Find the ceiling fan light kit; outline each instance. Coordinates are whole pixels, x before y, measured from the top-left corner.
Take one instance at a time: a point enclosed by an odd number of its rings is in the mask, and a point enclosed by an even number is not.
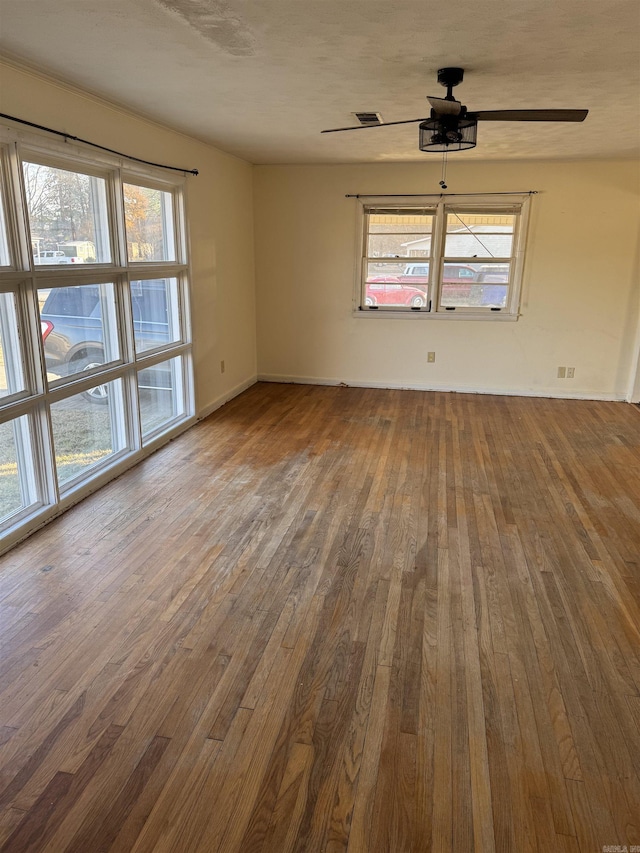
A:
[[[440,117],[427,119],[419,125],[419,149],[426,152],[448,152],[459,151],[476,147],[477,131],[477,121],[469,118],[460,118],[454,117],[452,122],[448,118]]]

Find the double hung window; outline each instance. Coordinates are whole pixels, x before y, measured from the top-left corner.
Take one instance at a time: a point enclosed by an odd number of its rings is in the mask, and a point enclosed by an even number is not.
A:
[[[107,480],[194,419],[183,182],[158,171],[124,171],[116,161],[89,158],[82,149],[43,147],[42,139],[16,134],[0,139],[0,550]]]
[[[388,199],[370,199],[362,205],[361,264],[357,282],[356,305],[359,312],[372,316],[409,313],[433,316],[517,317],[524,252],[528,196],[469,196],[419,200],[411,199],[390,203]]]

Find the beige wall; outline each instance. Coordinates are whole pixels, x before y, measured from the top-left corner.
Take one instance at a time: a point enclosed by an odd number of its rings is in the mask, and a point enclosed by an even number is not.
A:
[[[640,302],[638,286],[638,166],[627,162],[468,163],[451,158],[448,177],[450,193],[538,190],[533,202],[521,316],[517,323],[431,321],[423,318],[363,320],[352,317],[357,202],[344,197],[346,193],[412,193],[437,191],[440,163],[310,167],[254,167],[207,145],[16,65],[0,66],[0,110],[150,160],[200,169],[200,176],[187,178],[192,267],[192,304],[197,412],[208,411],[259,375],[270,378],[396,386],[616,398],[640,393],[640,379],[636,379],[640,345]],[[575,380],[556,379],[557,365],[575,366]],[[428,350],[436,350],[436,364],[425,362]],[[220,374],[220,360],[225,359],[226,373]],[[258,360],[256,364],[256,292]],[[256,272],[254,279],[254,216]]]
[[[266,378],[528,394],[624,399],[632,388],[637,363],[638,305],[638,164],[627,162],[555,162],[465,163],[451,157],[448,177],[449,193],[538,190],[533,200],[522,302],[522,316],[517,322],[441,321],[420,317],[409,319],[359,319],[352,316],[357,201],[344,198],[347,193],[398,193],[437,192],[441,163],[311,167],[255,167],[256,266],[258,333],[258,375]],[[557,380],[557,366],[575,366],[575,380]],[[436,364],[426,364],[428,350],[436,351]]]
[[[0,112],[53,128],[147,160],[199,169],[199,176],[187,178],[187,200],[190,229],[192,275],[191,286],[197,412],[207,411],[230,396],[240,387],[254,381],[256,372],[255,298],[253,254],[252,166],[184,135],[145,120],[117,107],[13,65],[0,65]],[[224,376],[220,372],[220,362],[224,358],[226,369]]]

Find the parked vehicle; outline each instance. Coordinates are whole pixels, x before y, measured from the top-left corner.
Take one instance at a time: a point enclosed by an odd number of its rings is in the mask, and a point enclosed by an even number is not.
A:
[[[506,263],[497,263],[493,264],[484,264],[480,266],[477,273],[478,282],[486,281],[490,281],[507,283],[509,278],[510,265]]]
[[[66,256],[79,258],[81,262],[91,263],[96,261],[96,248],[93,242],[85,240],[58,244],[58,248],[63,251]]]
[[[34,252],[34,265],[63,265],[83,263],[84,262],[82,258],[75,256],[68,256],[63,251],[57,250],[44,250],[37,253]]]
[[[476,281],[477,271],[470,265],[455,263],[445,263],[442,284],[442,298],[444,302],[469,300],[472,291],[472,284]],[[399,281],[410,282],[415,286],[422,282],[426,285],[429,280],[429,264],[421,263],[412,263],[407,265]]]
[[[445,263],[443,282],[451,283],[458,282],[464,282],[469,283],[475,281],[477,276],[477,270],[470,265],[457,263]],[[418,278],[423,278],[428,282],[429,270],[429,263],[410,263],[405,266],[401,280],[411,280],[415,282]]]
[[[378,305],[409,306],[416,308],[425,307],[427,298],[425,291],[415,287],[401,283],[387,280],[388,281],[369,281],[366,286],[365,305],[370,307]]]
[[[47,372],[63,377],[94,369],[105,362],[102,311],[99,285],[83,285],[51,289],[41,309],[41,326]],[[141,352],[165,345],[171,341],[165,281],[150,280],[131,283],[134,330],[137,351]],[[156,366],[140,371],[140,388],[171,389],[171,380],[166,366]],[[86,398],[95,402],[107,402],[107,390],[105,385],[99,385],[84,393]]]
[[[478,273],[478,282],[482,284],[481,291],[481,305],[485,307],[496,307],[501,308],[506,306],[508,291],[509,265],[484,265]]]
[[[378,304],[409,305],[413,307],[422,307],[427,304],[429,279],[429,263],[408,263],[401,275],[370,278],[367,284],[365,304],[369,306]],[[472,285],[476,282],[477,272],[474,268],[465,264],[449,263],[444,265],[442,292],[443,301],[452,301],[469,299],[472,291]]]

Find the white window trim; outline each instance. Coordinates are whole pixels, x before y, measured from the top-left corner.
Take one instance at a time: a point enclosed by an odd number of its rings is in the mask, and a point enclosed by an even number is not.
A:
[[[184,200],[186,184],[184,178],[172,182],[158,177],[154,179],[145,174],[139,174],[128,169],[121,169],[120,174],[120,184],[131,184],[163,192],[171,193],[173,197],[173,220],[172,237],[174,249],[175,259],[164,261],[126,261],[129,269],[147,270],[155,266],[168,267],[174,264],[176,268],[185,266],[187,257],[186,220],[184,213]],[[128,257],[127,248],[125,243],[123,257]],[[124,218],[124,207],[120,213]],[[181,192],[176,193],[177,186]]]
[[[2,190],[10,264],[0,268],[0,292],[15,292],[21,319],[22,351],[20,355],[27,390],[0,400],[0,424],[25,415],[30,423],[35,472],[25,469],[37,489],[38,502],[17,511],[4,521],[0,533],[0,554],[188,428],[195,422],[189,282],[190,268],[188,253],[189,239],[186,212],[186,176],[178,173],[169,177],[163,170],[132,163],[123,157],[90,150],[80,144],[52,140],[45,134],[2,127],[0,131],[0,155],[2,159]],[[107,227],[111,243],[111,262],[57,267],[33,264],[22,168],[23,160],[106,178]],[[115,288],[121,350],[119,359],[103,369],[64,378],[47,385],[37,302],[37,288],[52,288],[112,281]],[[96,376],[101,383],[122,380],[123,408],[131,414],[120,426],[126,449],[118,449],[94,466],[59,486],[56,478],[50,405],[96,386]],[[128,262],[121,187],[124,181],[172,193],[175,260],[137,263]],[[135,351],[129,291],[129,281],[168,277],[177,281],[181,339],[137,355]],[[176,381],[184,393],[178,405],[182,413],[164,422],[142,439],[137,387],[137,371],[180,356],[181,374]]]
[[[357,319],[388,319],[444,321],[465,321],[516,322],[520,315],[520,302],[522,294],[526,246],[530,213],[531,193],[487,194],[479,195],[466,195],[382,196],[368,196],[358,198],[355,278],[353,295],[352,316]],[[415,310],[408,307],[378,307],[373,309],[362,306],[367,267],[367,209],[383,205],[390,208],[413,207],[419,209],[433,209],[436,213],[432,244],[438,251],[431,256],[412,258],[411,262],[430,261],[434,281],[440,278],[440,269],[444,262],[444,238],[445,209],[456,208],[486,210],[517,206],[519,210],[513,244],[513,251],[510,259],[514,267],[509,289],[508,305],[503,309],[493,310],[489,307],[460,307],[450,310],[437,305],[435,300],[431,298],[431,308]],[[468,262],[469,258],[452,259],[447,257],[445,262]],[[440,287],[435,294],[440,299]]]

